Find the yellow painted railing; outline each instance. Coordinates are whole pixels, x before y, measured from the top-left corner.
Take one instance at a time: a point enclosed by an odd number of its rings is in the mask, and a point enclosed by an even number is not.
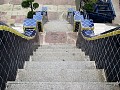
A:
[[[115,30],[117,31],[114,31],[104,34],[97,35],[92,37],[86,37],[83,35],[82,35],[84,39],[89,40],[95,40],[104,38],[117,35],[120,34],[120,30]]]
[[[0,25],[0,29],[2,32],[2,30],[10,32],[21,37],[22,38],[29,40],[33,39],[35,36],[30,37],[26,36],[25,35],[21,33],[16,30],[4,25]]]

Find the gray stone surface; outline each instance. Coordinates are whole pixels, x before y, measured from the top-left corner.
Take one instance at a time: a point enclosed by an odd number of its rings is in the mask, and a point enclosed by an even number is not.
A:
[[[117,83],[107,83],[103,82],[105,83],[97,82],[85,82],[87,83],[81,82],[31,82],[33,83],[25,82],[21,82],[17,83],[11,82],[12,83],[8,83],[7,87],[9,87],[5,90],[120,90],[120,88],[116,85],[115,84]]]
[[[59,19],[61,19],[61,21],[59,21],[57,20],[48,22],[44,25],[44,29],[46,32],[50,31],[54,32],[58,32],[56,31],[61,32],[63,31],[66,32],[64,31],[68,32],[73,30],[73,28],[71,24],[68,24],[70,23],[66,21],[63,19],[62,21],[62,18],[66,18],[65,17],[63,12],[63,16],[62,13],[60,17],[59,15]]]
[[[49,21],[48,23],[44,25],[44,31],[47,32],[56,32],[58,33],[54,33],[48,34],[48,37],[42,38],[43,40],[43,44],[48,44],[48,45],[40,47],[34,53],[33,58],[34,61],[30,60],[30,62],[27,62],[24,70],[18,70],[18,74],[15,82],[8,82],[7,89],[5,90],[120,90],[120,88],[114,86],[115,83],[110,83],[104,82],[104,78],[103,77],[104,73],[100,70],[95,69],[94,61],[89,61],[89,57],[85,57],[85,55],[81,50],[76,48],[75,43],[77,35],[76,33],[76,37],[74,37],[69,35],[72,31],[73,27],[66,21],[67,9],[72,7],[75,8],[75,5],[74,0],[35,0],[40,3],[40,8],[43,6],[47,6],[48,8],[48,17]],[[6,3],[14,3],[12,4],[6,4],[2,5],[0,5],[0,9],[2,17],[1,20],[6,22],[7,24],[9,21],[9,24],[13,23],[22,23],[29,10],[30,9],[24,9],[19,5],[12,5],[15,4],[19,4],[21,0],[11,0],[13,1],[8,0],[4,0],[5,2]],[[98,34],[103,31],[111,28],[107,26],[99,24],[95,24],[95,33]],[[58,42],[62,43],[66,43],[69,41],[70,44],[64,45],[60,44],[61,45],[54,45],[50,44],[50,42],[52,43],[53,41],[54,39],[54,43],[58,43]],[[3,0],[2,1],[0,1],[1,4],[3,3]],[[46,5],[42,5],[44,4],[48,4]],[[69,45],[71,44],[75,44],[73,45]],[[62,32],[62,34],[59,33]],[[53,20],[55,21],[50,21]],[[44,41],[46,40],[47,42]]]
[[[69,54],[73,55],[71,54],[77,54],[85,56],[85,53],[80,51],[81,50],[77,50],[67,49],[69,50],[63,49],[50,49],[44,50],[46,49],[42,49],[40,50],[36,50],[36,52],[33,52],[33,55],[37,55],[46,54],[56,54],[57,56],[58,53],[63,54],[61,53],[71,55]]]
[[[66,45],[68,44],[51,44],[49,45],[42,45],[38,48],[41,49],[55,49],[53,48],[62,49],[62,48],[65,49],[79,49],[75,47],[77,46],[70,44]]]
[[[25,69],[95,69],[96,67],[95,66],[95,62],[93,61],[63,61],[59,62],[61,61],[51,62],[37,62],[31,61],[33,62],[26,61],[25,64]]]
[[[65,44],[61,45],[43,45],[36,50],[36,52],[34,52],[32,58],[31,56],[33,62],[34,61],[71,61],[69,60],[76,61],[80,61],[89,60],[89,58],[85,56],[84,52],[83,52],[79,49],[78,49],[73,45],[68,45]]]
[[[39,62],[44,61],[90,61],[88,57],[85,58],[84,56],[82,57],[83,56],[79,57],[75,57],[63,56],[61,56],[57,57],[59,56],[46,56],[48,57],[44,56],[41,57],[37,56],[32,56],[31,59],[32,57],[32,61],[41,61]]]
[[[33,61],[89,61],[89,57],[85,56],[85,53],[83,52],[79,49],[78,49],[73,45],[43,45],[37,49],[35,53],[34,51],[32,58],[31,56],[32,60]]]
[[[81,70],[79,69],[36,69],[32,68],[34,69],[20,70],[18,70],[17,79],[16,77],[16,82],[103,82],[104,80],[103,76],[101,75],[103,74],[102,70],[92,69]]]
[[[77,52],[79,53],[72,52],[74,53],[70,52],[72,53],[66,52],[44,52],[46,53],[43,52],[39,53],[41,52],[37,53],[34,53],[34,57],[40,57],[38,58],[47,57],[52,57],[50,56],[55,57],[64,57],[62,56],[67,57],[72,57],[70,58],[75,57],[76,58],[85,57],[85,54],[83,53]]]

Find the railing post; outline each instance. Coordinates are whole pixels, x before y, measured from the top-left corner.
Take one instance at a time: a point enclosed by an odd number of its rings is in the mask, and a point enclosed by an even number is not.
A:
[[[69,23],[73,25],[74,17],[74,11],[76,11],[72,8],[68,8],[67,19]]]
[[[43,26],[48,20],[48,11],[47,13],[48,8],[46,7],[42,7],[42,11],[43,19]]]

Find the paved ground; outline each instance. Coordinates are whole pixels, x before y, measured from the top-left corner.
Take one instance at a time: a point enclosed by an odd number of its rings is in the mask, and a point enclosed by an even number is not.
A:
[[[72,31],[73,29],[72,25],[67,22],[68,21],[62,20],[64,21],[57,20],[53,20],[49,22],[48,22],[44,25],[44,29],[46,32],[50,31],[54,32],[58,31],[59,32],[65,31],[66,32]]]
[[[19,5],[5,4],[4,5],[0,5],[0,20],[2,20],[4,22],[9,24],[10,23],[22,23],[23,21],[26,17],[27,13],[29,10],[30,9],[24,9]],[[52,20],[59,17],[56,17],[60,14],[58,13],[63,13],[67,12],[67,9],[71,7],[75,8],[75,6],[65,5],[44,5],[45,6],[49,7],[48,8],[49,17],[52,17],[49,19],[53,19]],[[40,10],[40,9],[43,5],[42,6],[41,4],[39,9],[36,10]]]
[[[57,20],[49,20],[49,22],[47,22],[44,26],[44,32],[42,33],[40,33],[40,44],[42,45],[57,44],[61,44],[59,43],[64,44],[76,44],[77,37],[77,33],[76,32],[72,32],[73,30],[73,26],[67,22],[64,18],[65,17],[60,17],[62,18],[57,18]]]
[[[37,2],[41,4],[52,5],[50,4],[55,5],[74,5],[74,0],[35,0],[35,2]],[[9,3],[16,5],[22,4],[21,3],[22,0],[0,0],[0,4],[4,4]]]
[[[64,43],[70,43],[75,44],[77,36],[77,33],[71,33],[73,28],[66,20],[67,10],[69,8],[75,8],[75,4],[74,0],[34,0],[39,3],[40,7],[36,10],[41,10],[41,7],[44,6],[48,7],[48,16],[49,22],[46,24],[45,24],[44,28],[45,32],[41,34],[40,33],[41,44]],[[20,4],[21,4],[21,0],[1,0],[0,3],[0,20],[1,20],[6,23],[10,25],[11,24],[16,24],[14,25],[18,27],[13,27],[13,28],[18,30],[19,32],[23,32],[22,27],[23,20],[26,18],[27,12],[31,9],[23,9]]]
[[[30,9],[23,9],[20,4],[21,4],[21,0],[0,0],[0,20],[10,25],[10,24],[17,23],[23,23],[23,21],[26,17],[27,13]],[[75,8],[75,5],[74,0],[36,0],[34,1],[38,2],[40,6],[37,10],[40,10],[42,6],[47,6],[48,8],[49,17],[51,17],[48,19],[52,19],[51,20],[59,18],[58,15],[60,13],[64,13],[66,12],[68,8],[72,7]]]
[[[48,16],[49,22],[44,25],[44,28],[45,32],[41,34],[40,33],[41,44],[58,43],[70,43],[75,44],[76,39],[77,37],[77,33],[71,33],[73,28],[70,24],[66,21],[67,9],[71,7],[74,8],[75,8],[75,5],[74,0],[36,0],[40,5],[40,7],[36,10],[40,10],[42,6],[44,6],[48,7]],[[18,26],[13,28],[16,29],[20,32],[23,32],[22,27],[23,20],[26,18],[27,12],[30,10],[28,9],[23,9],[20,4],[21,2],[21,0],[0,0],[0,20],[10,25],[11,24],[15,24],[15,26]],[[95,24],[95,34],[99,34],[100,33],[112,29],[110,28],[114,28],[114,26],[112,26],[104,24]]]
[[[40,36],[40,44],[43,45],[56,44],[76,44],[77,34],[76,32],[72,33],[74,32],[43,32],[45,33],[41,33]]]

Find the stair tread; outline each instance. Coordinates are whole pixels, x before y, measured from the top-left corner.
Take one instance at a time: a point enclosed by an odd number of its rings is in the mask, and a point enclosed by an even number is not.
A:
[[[45,50],[42,52],[43,51],[39,52],[39,51],[34,52],[32,57],[40,57],[38,58],[42,57],[46,57],[47,58],[52,56],[53,57],[71,57],[69,58],[74,57],[85,57],[85,53],[81,51],[76,51],[78,52],[74,51],[74,52],[66,50],[62,51],[60,51],[52,50],[54,51],[50,50]],[[86,55],[86,57],[87,57],[87,56]]]
[[[59,56],[63,55],[65,56],[66,55],[70,55],[74,56],[79,55],[85,55],[85,53],[81,52],[38,52],[40,53],[36,52],[32,54],[35,55],[40,55],[38,56],[44,55],[48,55],[46,56],[50,55],[48,56],[55,55],[61,55]]]
[[[60,57],[63,53],[65,55],[63,56],[68,55],[81,55],[85,56],[85,53],[83,53],[79,51],[75,52],[77,51],[66,51],[68,50],[60,51],[48,50],[44,50],[46,51],[41,52],[43,51],[39,52],[37,51],[33,53],[33,56],[39,55],[37,56],[42,55],[54,55],[52,54],[57,55],[61,54],[60,55]]]
[[[75,82],[103,82],[104,80],[104,78],[102,74],[103,74],[103,70],[93,69],[87,69],[83,70],[77,69],[29,69],[25,70],[18,70],[17,79],[16,77],[16,82],[25,82],[23,81],[32,82],[36,81],[41,82],[39,81],[44,82],[58,82],[56,81],[63,82],[70,82],[68,81]]]
[[[15,82],[9,82],[7,86],[7,89],[5,90],[120,90],[120,88],[116,85],[115,84],[117,83],[102,82],[104,83],[98,82],[23,82],[15,83],[17,82],[13,83]]]
[[[77,49],[38,49],[37,48],[36,53],[43,52],[54,52],[52,51],[57,52],[81,52],[81,50]]]
[[[41,61],[39,62],[44,61],[89,61],[91,60],[87,57],[82,56],[84,57],[75,57],[71,56],[73,57],[63,56],[60,57],[56,56],[51,56],[47,57],[45,56],[41,57],[37,56],[33,56],[32,58],[31,56],[32,61]]]
[[[72,47],[76,48],[77,47],[73,44],[74,45],[70,44],[52,44],[48,45],[42,45],[38,48],[47,47]]]
[[[44,69],[42,68],[49,69],[56,69],[54,68],[58,69],[56,68],[61,69],[95,69],[96,67],[95,66],[95,62],[93,61],[62,61],[48,62],[39,62],[35,61],[37,62],[31,61],[33,62],[26,62],[25,65],[25,69],[33,68],[36,69],[34,68]]]

